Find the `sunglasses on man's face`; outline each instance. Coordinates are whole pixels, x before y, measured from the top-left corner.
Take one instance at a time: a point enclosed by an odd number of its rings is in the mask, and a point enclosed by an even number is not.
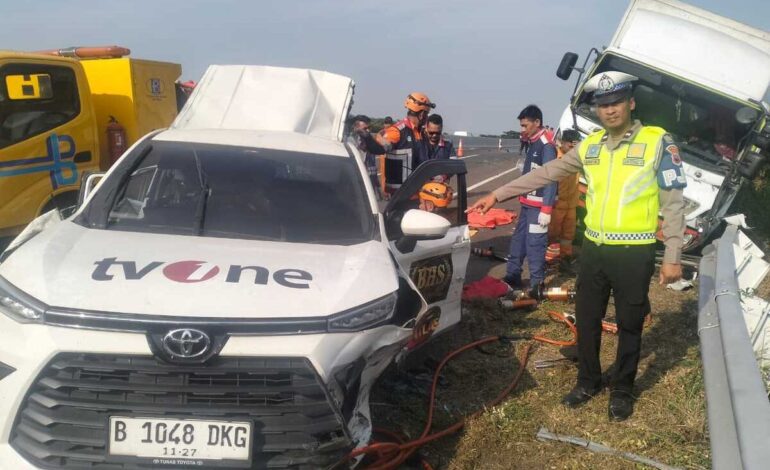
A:
[[[441,132],[427,132],[428,135],[431,136],[441,135]]]

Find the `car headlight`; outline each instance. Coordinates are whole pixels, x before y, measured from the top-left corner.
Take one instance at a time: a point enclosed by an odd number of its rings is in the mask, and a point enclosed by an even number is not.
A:
[[[328,319],[327,326],[328,331],[333,332],[346,332],[359,331],[383,324],[392,317],[395,310],[397,296],[395,292],[384,297],[333,316]]]
[[[19,322],[25,323],[42,321],[46,306],[30,296],[21,291],[4,279],[0,277],[0,312]]]

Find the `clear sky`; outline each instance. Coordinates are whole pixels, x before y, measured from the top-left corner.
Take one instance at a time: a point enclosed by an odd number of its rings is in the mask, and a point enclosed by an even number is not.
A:
[[[31,50],[72,46],[119,44],[130,48],[134,57],[179,62],[183,67],[183,79],[198,79],[209,64],[259,64],[316,68],[350,76],[357,82],[354,112],[378,116],[403,117],[403,100],[410,91],[424,91],[439,106],[434,110],[444,116],[446,129],[495,134],[514,127],[519,109],[532,102],[542,106],[546,122],[555,126],[575,83],[559,81],[554,72],[564,52],[575,51],[583,58],[590,47],[607,45],[629,2],[624,0],[474,1],[436,0],[388,1],[351,0],[35,0],[19,1],[3,0],[0,18],[0,49]],[[687,0],[693,4],[770,32],[770,0]]]

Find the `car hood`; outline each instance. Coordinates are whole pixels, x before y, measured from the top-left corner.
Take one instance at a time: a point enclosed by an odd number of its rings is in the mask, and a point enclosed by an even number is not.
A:
[[[377,240],[351,246],[318,245],[141,233],[89,229],[68,221],[63,221],[20,246],[0,267],[0,275],[18,288],[50,306],[108,312],[199,317],[261,318],[314,317],[327,316],[365,303],[397,290],[398,284],[396,270],[386,246]]]

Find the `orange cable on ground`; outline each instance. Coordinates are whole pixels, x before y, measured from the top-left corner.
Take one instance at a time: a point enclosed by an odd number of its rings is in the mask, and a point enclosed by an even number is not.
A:
[[[537,335],[533,337],[533,340],[556,346],[571,346],[577,344],[577,330],[574,324],[568,320],[563,314],[553,311],[546,312],[555,320],[566,324],[573,334],[573,339],[568,341],[560,340],[556,340],[542,336]]]
[[[501,402],[517,385],[526,368],[532,346],[530,343],[525,346],[521,361],[521,365],[510,384],[494,399],[486,404],[485,408],[477,411],[446,429],[430,434],[436,393],[440,372],[449,361],[458,355],[468,350],[487,343],[515,339],[502,336],[490,336],[467,344],[447,354],[442,360],[436,369],[431,388],[427,421],[420,438],[409,442],[400,442],[400,437],[387,430],[378,429],[375,431],[395,438],[396,442],[374,442],[364,447],[355,449],[345,458],[330,468],[334,469],[353,459],[363,455],[376,456],[377,460],[365,467],[368,470],[393,470],[408,459],[421,446],[457,431],[465,425],[466,420],[480,415],[486,408],[495,406]],[[431,469],[430,465],[426,462],[421,462],[424,469]]]
[[[486,337],[467,344],[445,355],[435,371],[431,387],[427,420],[423,431],[418,439],[406,442],[397,434],[381,428],[375,428],[375,432],[391,438],[395,442],[386,442],[374,441],[368,445],[354,450],[347,456],[332,466],[332,470],[349,461],[361,456],[375,456],[376,460],[364,469],[369,470],[394,470],[411,457],[418,448],[428,443],[458,431],[464,426],[466,421],[480,415],[486,409],[498,405],[518,384],[527,366],[532,348],[532,343],[527,344],[524,349],[521,360],[521,365],[509,385],[496,397],[479,410],[443,430],[429,434],[432,424],[437,385],[441,370],[453,358],[466,351],[488,343],[499,341],[513,341],[530,338],[526,336],[507,337],[502,335]],[[564,314],[553,311],[547,311],[548,315],[553,319],[567,325],[574,338],[570,340],[557,340],[539,335],[532,336],[531,340],[556,346],[571,346],[577,344],[577,330],[575,326]],[[611,323],[603,321],[603,328],[605,332],[617,333],[617,327],[611,329]],[[424,470],[433,470],[429,463],[422,459],[421,464]],[[649,318],[645,323],[649,325]]]

